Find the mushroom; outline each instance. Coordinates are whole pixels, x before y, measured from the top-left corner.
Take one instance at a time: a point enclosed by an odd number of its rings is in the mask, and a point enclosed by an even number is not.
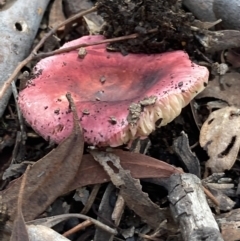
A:
[[[88,144],[103,146],[116,146],[126,143],[138,137],[146,137],[156,128],[167,124],[180,114],[182,108],[188,104],[207,84],[209,74],[207,69],[193,63],[185,52],[177,51],[160,54],[129,54],[125,57],[120,53],[107,52],[105,43],[80,49],[80,56],[77,50],[46,58],[40,61],[34,69],[34,76],[28,83],[26,88],[19,93],[19,105],[26,120],[34,130],[46,139],[59,143],[71,134],[73,126],[72,115],[69,111],[69,105],[65,95],[70,92],[76,105],[78,114],[84,133],[85,140]],[[68,43],[62,47],[67,47],[82,43],[96,42],[104,38],[99,36],[86,36]]]

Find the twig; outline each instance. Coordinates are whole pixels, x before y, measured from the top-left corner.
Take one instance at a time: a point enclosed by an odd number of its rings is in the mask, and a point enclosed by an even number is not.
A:
[[[35,59],[43,58],[59,54],[72,51],[73,50],[83,47],[91,46],[96,45],[111,43],[122,41],[130,39],[134,39],[140,36],[140,34],[136,33],[133,34],[124,36],[108,39],[103,40],[96,42],[87,43],[83,43],[69,47],[58,49],[50,52],[42,53],[37,54],[34,58]],[[152,29],[146,32],[146,34],[157,32],[159,30],[156,28],[154,29]]]
[[[84,229],[89,226],[93,224],[90,220],[85,220],[85,221],[77,225],[71,229],[67,231],[64,233],[63,234],[64,237],[70,236],[72,234]]]
[[[35,220],[26,222],[26,224],[30,225],[31,224],[38,225],[42,225],[47,227],[51,227],[61,222],[73,217],[79,218],[84,220],[88,220],[92,222],[93,224],[106,231],[114,235],[116,235],[118,232],[110,227],[102,223],[95,219],[94,219],[82,214],[77,214],[72,213],[68,214],[63,214],[46,218],[37,219]]]
[[[81,212],[81,214],[87,214],[88,212],[91,208],[94,202],[99,190],[101,186],[101,184],[98,184],[94,185],[94,186],[88,199],[87,202]]]
[[[13,151],[11,163],[15,163],[16,158],[18,151],[19,153],[19,148],[22,148],[23,144],[24,145],[27,138],[26,132],[25,131],[23,118],[17,102],[18,94],[16,86],[14,81],[11,83],[13,96],[16,104],[16,106],[18,118],[20,129],[21,130],[17,132],[17,136],[16,137],[14,149]],[[22,146],[19,145],[21,144]]]
[[[31,61],[35,57],[37,52],[48,38],[55,33],[57,29],[67,24],[72,22],[89,13],[93,12],[97,10],[97,6],[95,6],[85,11],[79,13],[69,18],[50,30],[41,40],[32,51],[27,58],[26,58],[21,62],[19,64],[11,75],[5,82],[2,87],[0,91],[0,98],[1,100],[5,92],[10,86],[12,82],[16,78],[18,74],[25,65]]]
[[[220,203],[219,205],[219,202],[208,189],[203,186],[203,189],[205,194],[215,205],[219,207]]]

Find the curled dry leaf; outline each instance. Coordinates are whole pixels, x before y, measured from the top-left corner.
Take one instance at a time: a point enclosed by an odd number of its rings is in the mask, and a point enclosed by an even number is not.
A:
[[[226,107],[213,112],[210,115],[203,125],[200,134],[200,145],[207,151],[210,158],[209,159],[206,164],[206,168],[210,168],[212,172],[216,173],[221,172],[225,170],[229,170],[233,165],[236,159],[239,150],[240,142],[240,110],[233,106],[231,107]]]

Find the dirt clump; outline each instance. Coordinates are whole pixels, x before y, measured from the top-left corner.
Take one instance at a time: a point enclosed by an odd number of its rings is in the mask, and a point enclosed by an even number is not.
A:
[[[194,38],[193,31],[190,29],[194,19],[193,13],[185,12],[182,7],[181,1],[175,0],[126,0],[116,0],[112,1],[106,0],[98,0],[98,6],[99,4],[98,12],[104,19],[106,23],[102,30],[102,34],[107,38],[111,38],[123,36],[135,33],[140,34],[140,37],[120,42],[114,43],[108,46],[108,49],[114,51],[121,51],[124,55],[129,52],[138,53],[160,53],[169,50],[183,49],[190,53],[198,43]],[[156,32],[150,33],[153,29],[156,29]]]

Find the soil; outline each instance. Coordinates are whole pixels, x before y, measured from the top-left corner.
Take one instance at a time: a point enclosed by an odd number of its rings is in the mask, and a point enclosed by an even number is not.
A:
[[[183,49],[192,55],[196,47],[201,47],[194,36],[191,26],[195,18],[190,12],[186,12],[181,6],[180,1],[174,0],[169,1],[161,0],[158,1],[154,0],[141,0],[143,1],[135,0],[128,1],[120,0],[113,1],[103,0],[99,0],[98,3],[100,7],[99,8],[98,13],[102,16],[106,23],[103,29],[102,34],[108,38],[120,37],[134,33],[139,33],[141,36],[135,39],[115,43],[108,46],[108,49],[112,51],[121,51],[124,55],[128,52],[137,53],[158,53],[165,52],[170,50]],[[151,33],[147,33],[155,28],[157,32]]]

